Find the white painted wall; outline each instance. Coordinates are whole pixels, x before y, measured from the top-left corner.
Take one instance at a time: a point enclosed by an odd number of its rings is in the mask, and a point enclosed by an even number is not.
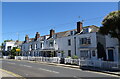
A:
[[[75,52],[74,46],[75,48],[74,43],[74,37],[72,36],[68,36],[66,37],[58,38],[56,39],[58,46],[58,47],[60,51],[64,51],[65,55],[66,58],[68,55],[68,50],[71,50],[71,56],[73,56]],[[71,40],[71,44],[72,45],[68,46],[68,42],[69,38]]]
[[[71,56],[75,55],[75,50],[76,50],[76,54],[79,58],[80,56],[80,49],[78,48],[82,47],[86,47],[89,49],[87,50],[91,50],[88,48],[96,48],[97,46],[96,41],[97,43],[96,38],[96,33],[88,33],[84,34],[81,34],[68,36],[60,38],[54,39],[56,38],[53,38],[50,40],[45,39],[44,41],[40,41],[39,39],[39,41],[35,41],[28,43],[23,44],[22,47],[24,49],[21,49],[25,51],[25,52],[29,51],[30,44],[31,45],[32,45],[34,50],[32,50],[34,54],[35,50],[38,50],[36,49],[35,48],[35,44],[39,45],[37,47],[41,49],[39,50],[50,48],[49,45],[49,41],[53,41],[54,43],[53,49],[54,48],[56,49],[54,50],[63,51],[64,51],[65,54],[64,54],[66,58],[68,55],[68,50],[71,50]],[[91,44],[86,46],[81,46],[80,44],[80,40],[79,42],[80,38],[85,38],[86,37],[90,37],[91,41]],[[69,47],[68,42],[69,38],[71,40],[71,44]],[[74,37],[76,37],[76,49],[75,48],[75,44]],[[40,48],[41,46],[40,47],[41,43],[43,43],[43,48]],[[97,53],[96,49],[95,50]],[[25,50],[24,48],[25,46]]]
[[[106,47],[113,47],[117,45],[118,45],[118,40],[115,38],[111,38],[110,35],[106,35],[105,38],[106,36]]]
[[[89,50],[91,51],[91,48],[96,48],[97,46],[97,44],[96,33],[88,33],[86,34],[76,35],[77,39],[77,43],[76,48],[77,46],[76,52],[77,50],[77,56],[81,57],[80,56],[80,50]],[[80,45],[80,40],[79,42],[80,38],[85,38],[86,37],[90,37],[91,41],[91,44],[87,45]],[[96,51],[96,55],[97,53],[96,49],[94,49],[94,50]],[[85,47],[82,49],[81,48],[81,47]],[[85,48],[87,49],[84,49]]]
[[[113,38],[109,35],[107,35],[105,36],[106,40],[106,48],[107,60],[108,58],[108,50],[112,49],[113,50],[114,60],[115,62],[118,61],[118,40],[115,38]]]
[[[4,45],[5,49],[4,47],[4,51],[7,51],[8,50],[8,46],[11,46],[11,49],[16,46],[15,43],[16,42],[5,42]]]

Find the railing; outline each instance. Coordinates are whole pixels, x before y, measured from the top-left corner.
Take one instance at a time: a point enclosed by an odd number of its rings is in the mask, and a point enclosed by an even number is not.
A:
[[[117,62],[107,61],[93,60],[80,60],[80,66],[87,66],[96,67],[104,69],[117,69],[118,67],[118,63]]]
[[[10,59],[10,56],[3,56],[3,59]]]
[[[118,69],[118,63],[117,62],[107,61],[93,60],[83,60],[77,59],[65,58],[65,64],[69,63],[70,64],[75,64],[80,66],[84,66],[95,67],[105,69],[109,69],[109,70],[113,69],[115,69],[113,70]]]
[[[80,59],[77,59],[65,58],[65,64],[69,63],[67,64],[73,64],[80,65]]]
[[[34,60],[42,62],[46,62],[55,63],[60,63],[60,58],[58,57],[35,57]]]
[[[60,63],[60,58],[58,57],[36,57],[26,56],[28,57],[24,56],[15,56],[15,59],[18,60],[24,60],[37,61],[43,62],[56,63]]]
[[[21,60],[22,56],[15,56],[15,60]]]

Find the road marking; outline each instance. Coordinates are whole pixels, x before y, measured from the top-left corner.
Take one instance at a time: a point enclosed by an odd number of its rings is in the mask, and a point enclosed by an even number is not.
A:
[[[119,79],[120,76],[119,76],[112,74],[103,73],[101,72],[91,71],[87,70],[89,71],[85,71],[81,69],[76,68],[72,68],[61,66],[56,66],[58,67],[68,69],[80,71],[85,72],[93,73],[105,75],[116,77],[118,77]],[[49,65],[47,66],[52,66],[53,68],[53,65]],[[54,67],[55,67],[55,66],[54,65]]]
[[[23,66],[31,68],[32,66],[25,65]]]
[[[32,66],[20,64],[18,65],[22,66],[32,68]]]
[[[15,77],[23,77],[19,75],[9,71],[5,70],[0,68],[0,70],[9,74]]]
[[[28,74],[24,74],[27,76],[28,76]]]
[[[38,69],[41,70],[50,72],[57,73],[58,75],[59,72],[46,69],[40,68]]]
[[[9,64],[14,64],[16,63],[6,62]]]
[[[120,76],[109,74],[100,72],[90,71],[84,71],[80,69],[76,68],[78,69],[74,68],[71,68],[62,66],[57,65],[57,67],[59,67],[69,69],[77,70],[85,72],[95,73],[98,74],[107,75],[115,77],[118,77],[119,79]],[[56,66],[47,64],[47,66],[54,66],[54,67]],[[36,62],[24,61],[27,62],[34,63]],[[44,62],[43,64],[45,65]],[[11,59],[11,61],[12,61],[12,60]],[[14,59],[14,61],[15,61],[15,60]],[[17,60],[16,59],[16,61],[17,61]],[[21,60],[20,59],[20,61],[21,61]],[[43,68],[43,70],[44,70],[44,69]],[[45,68],[45,70],[46,70],[46,69]],[[47,69],[47,71],[48,71],[48,70]],[[56,71],[55,70],[55,72],[56,72]],[[58,73],[59,73],[59,72],[58,71]]]

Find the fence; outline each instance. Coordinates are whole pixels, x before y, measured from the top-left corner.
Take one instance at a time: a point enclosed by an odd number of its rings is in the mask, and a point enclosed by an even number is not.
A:
[[[9,59],[11,57],[9,56],[3,56],[3,59]]]
[[[36,61],[45,62],[56,63],[60,63],[60,58],[58,57],[35,57],[27,56],[29,57],[23,56],[15,56],[15,59],[18,60],[25,60]]]
[[[77,59],[65,58],[65,64],[69,63],[67,64],[73,64],[80,65],[80,59]]]
[[[112,70],[112,69],[116,70],[114,69],[118,69],[118,63],[117,62],[107,61],[93,60],[80,60],[80,66],[84,66],[97,67],[99,68]]]

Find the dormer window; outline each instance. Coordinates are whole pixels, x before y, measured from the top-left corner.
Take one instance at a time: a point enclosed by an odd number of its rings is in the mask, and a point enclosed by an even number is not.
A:
[[[76,31],[74,31],[74,34],[76,34]]]
[[[73,31],[71,31],[70,34],[73,35]]]
[[[56,38],[57,38],[57,34],[54,34],[53,37]]]
[[[89,28],[84,28],[83,31],[83,33],[88,33],[89,32]]]
[[[46,38],[46,36],[44,36],[44,41]]]

